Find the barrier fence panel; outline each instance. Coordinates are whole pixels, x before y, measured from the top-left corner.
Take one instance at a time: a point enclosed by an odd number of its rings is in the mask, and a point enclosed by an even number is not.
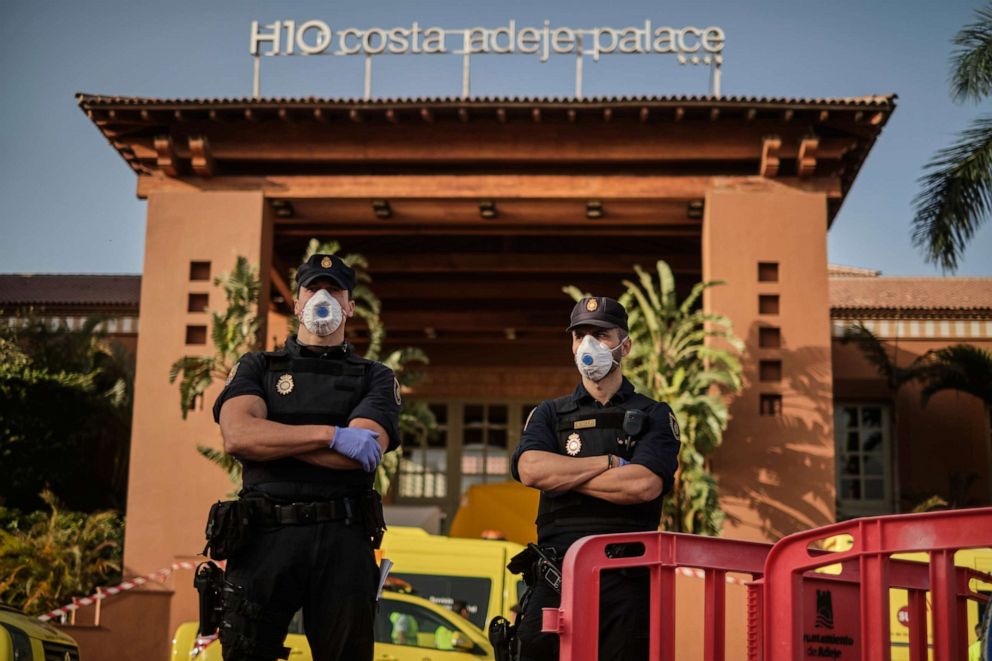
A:
[[[927,659],[926,591],[931,594],[934,661],[956,661],[965,658],[967,635],[966,607],[968,599],[985,599],[969,587],[972,578],[989,578],[985,574],[954,566],[955,551],[968,548],[992,547],[992,508],[977,509],[890,516],[853,520],[792,535],[777,542],[767,557],[761,597],[763,604],[762,643],[765,661],[792,661],[814,657],[859,658],[863,661],[889,661],[891,652],[889,591],[894,587],[909,590],[910,660],[917,661]],[[829,604],[833,593],[817,586],[831,584],[846,585],[844,601],[851,600],[857,611],[856,624],[851,624],[851,633],[837,632],[836,623],[831,622],[829,634],[803,632],[809,621],[807,610],[814,609],[816,622],[839,611]],[[812,547],[817,543],[837,535],[850,535],[854,543],[848,551],[825,553]],[[892,553],[929,552],[929,563],[891,559]],[[838,563],[842,564],[842,573],[835,577],[810,571]]]
[[[728,572],[747,574],[759,578],[772,545],[759,543],[673,533],[656,533],[652,532],[593,536],[582,539],[571,547],[564,558],[561,608],[545,608],[543,615],[543,631],[560,635],[560,660],[565,661],[596,661],[598,654],[600,575],[602,571],[636,567],[648,567],[650,577],[650,659],[674,661],[676,645],[676,599],[675,576],[680,567],[701,570],[705,583],[704,658],[708,661],[722,661],[725,657],[725,634],[726,612],[725,587]],[[622,557],[610,557],[610,550],[621,544],[626,548],[643,548],[643,552],[633,555],[626,551]]]

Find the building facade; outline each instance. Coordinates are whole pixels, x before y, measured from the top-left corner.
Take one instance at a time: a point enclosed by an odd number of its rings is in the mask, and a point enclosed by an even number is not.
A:
[[[901,320],[878,302],[860,308],[852,283],[866,281],[868,290],[886,279],[827,268],[827,232],[860,168],[894,108],[894,97],[803,99],[672,97],[573,100],[523,99],[353,101],[314,99],[180,100],[79,95],[79,105],[137,175],[137,194],[148,203],[125,558],[128,572],[141,573],[197,557],[207,507],[231,488],[223,474],[194,450],[197,443],[221,443],[207,406],[183,420],[167,368],[180,355],[210,351],[208,311],[224,308],[223,292],[211,280],[244,256],[260,267],[266,346],[282,342],[294,298],[289,272],[299,262],[310,239],[333,240],[367,259],[391,347],[419,346],[430,355],[427,379],[406,395],[430,402],[444,433],[427,447],[408,448],[397,485],[396,503],[437,505],[450,514],[469,485],[503,480],[524,419],[534,402],[572,390],[576,379],[564,330],[571,305],[563,285],[616,297],[636,264],[649,269],[661,258],[671,266],[681,295],[702,279],[727,283],[707,290],[703,308],[729,316],[744,345],[745,390],[731,402],[731,423],[714,463],[728,517],[726,536],[763,540],[831,522],[839,515],[904,507],[915,497],[896,489],[914,469],[914,454],[893,452],[898,434],[883,420],[913,403],[908,391],[893,400],[854,348],[841,343],[837,329],[854,320]],[[972,454],[946,463],[979,470],[981,485],[988,483],[988,417],[969,401],[956,448],[974,444]],[[174,587],[168,632],[195,615],[194,594],[181,580]],[[986,339],[991,306],[969,317],[939,316],[940,322],[977,321]],[[926,493],[941,481],[921,478],[915,492]],[[368,335],[356,324],[350,337],[360,348]],[[207,393],[208,404],[221,388],[218,382]],[[972,481],[972,496],[988,492]]]

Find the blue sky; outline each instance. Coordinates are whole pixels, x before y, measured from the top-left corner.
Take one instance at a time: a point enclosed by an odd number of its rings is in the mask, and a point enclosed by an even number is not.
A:
[[[556,0],[481,2],[476,0],[390,1],[229,0],[153,2],[106,0],[4,0],[0,5],[0,254],[0,272],[138,273],[142,269],[145,203],[135,198],[135,176],[75,105],[74,92],[170,97],[248,96],[251,90],[251,60],[247,53],[250,20],[324,19],[333,29],[408,26],[412,21],[449,28],[498,27],[515,18],[520,25],[554,24],[578,28],[639,25],[649,18],[657,25],[721,25],[726,33],[723,94],[816,97],[898,93],[898,107],[875,147],[829,233],[831,262],[877,268],[891,275],[938,274],[911,245],[909,224],[919,175],[928,159],[984,108],[951,103],[947,83],[952,36],[970,19],[978,3],[961,1],[783,0],[696,0],[692,2]],[[586,64],[585,95],[705,93],[709,82],[704,68],[680,67],[668,56],[617,56]],[[566,96],[572,93],[574,60],[562,56],[543,65],[528,56],[487,56],[473,59],[473,94],[484,95]],[[273,58],[263,62],[263,95],[354,97],[362,92],[362,63],[359,58]],[[372,93],[390,97],[456,95],[460,92],[460,59],[453,56],[392,57],[376,59]],[[992,224],[987,223],[972,243],[957,274],[992,276]]]

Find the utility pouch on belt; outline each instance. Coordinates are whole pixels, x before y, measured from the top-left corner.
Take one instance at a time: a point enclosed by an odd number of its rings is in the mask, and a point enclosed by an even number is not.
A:
[[[224,571],[213,562],[208,561],[199,564],[196,569],[193,584],[199,595],[199,635],[206,636],[214,634],[220,628],[223,610],[222,595],[224,580]]]
[[[224,560],[230,558],[246,545],[251,533],[251,507],[249,502],[240,499],[229,501],[217,501],[210,509],[205,533],[206,543],[203,553],[216,560]]]
[[[530,543],[525,550],[519,553],[511,559],[507,566],[510,572],[516,574],[522,574],[528,587],[533,588],[538,579],[543,580],[558,593],[560,594],[562,579],[561,568],[561,561],[556,550],[549,547],[543,549],[535,544]]]
[[[378,492],[373,490],[369,494],[365,500],[366,510],[364,519],[366,527],[374,549],[379,549],[381,545],[384,534],[387,528],[384,518],[381,496]]]

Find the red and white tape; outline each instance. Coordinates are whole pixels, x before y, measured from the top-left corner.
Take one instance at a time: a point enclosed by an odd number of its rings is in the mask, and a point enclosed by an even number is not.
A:
[[[40,616],[38,619],[45,621],[66,616],[81,607],[95,604],[103,599],[147,584],[150,580],[163,581],[173,573],[179,570],[194,569],[198,563],[188,562],[176,562],[170,566],[145,575],[136,577],[122,582],[118,585],[102,589],[90,596],[76,599],[71,603]]]
[[[133,578],[114,586],[102,589],[92,595],[74,600],[74,602],[40,616],[38,619],[45,621],[66,616],[84,606],[92,605],[103,599],[147,584],[149,580],[163,581],[177,570],[195,569],[198,563],[186,562],[177,562],[170,566],[145,575]],[[705,579],[705,574],[704,570],[683,567],[678,567],[677,572],[685,576]],[[728,575],[724,578],[728,584],[745,585],[747,581]]]

